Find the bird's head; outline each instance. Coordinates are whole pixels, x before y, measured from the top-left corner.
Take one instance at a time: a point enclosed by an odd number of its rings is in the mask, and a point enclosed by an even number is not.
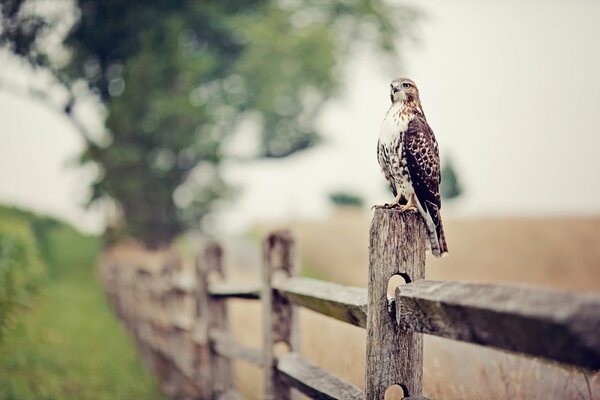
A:
[[[390,85],[390,95],[392,103],[395,103],[401,101],[419,101],[419,93],[417,88],[414,82],[407,78],[399,78],[393,80]]]

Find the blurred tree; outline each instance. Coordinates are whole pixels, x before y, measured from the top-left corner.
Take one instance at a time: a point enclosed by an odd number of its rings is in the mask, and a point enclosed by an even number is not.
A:
[[[442,197],[449,200],[459,197],[462,193],[463,189],[457,174],[453,163],[451,159],[447,159],[443,164],[441,173],[442,177],[441,186],[441,191]]]
[[[337,206],[346,206],[357,207],[359,208],[363,206],[364,202],[363,198],[359,195],[351,193],[345,192],[338,192],[330,193],[329,197],[330,201]]]
[[[48,27],[48,22],[43,16],[28,12],[24,6],[27,0],[3,0],[1,4],[0,46],[7,48],[16,55],[24,58],[30,63],[34,65],[42,65],[46,63],[45,54],[38,50],[36,40],[40,38]]]
[[[388,6],[381,0],[353,0],[334,2],[311,0],[218,0],[206,1],[182,0],[157,0],[141,2],[114,0],[76,0],[77,21],[64,41],[71,54],[67,63],[56,63],[41,50],[37,38],[53,24],[32,12],[43,0],[3,1],[0,39],[3,45],[32,64],[50,69],[70,95],[63,111],[70,116],[82,90],[95,95],[105,107],[107,133],[97,141],[79,125],[89,145],[81,161],[95,163],[101,171],[93,185],[91,201],[108,198],[115,200],[125,222],[124,230],[155,246],[168,242],[189,223],[197,223],[210,209],[215,200],[225,195],[228,189],[219,172],[224,142],[248,117],[259,123],[261,135],[259,157],[283,157],[318,143],[316,120],[323,103],[334,94],[339,83],[337,66],[358,42],[380,49],[381,54],[398,56],[396,44],[418,14],[410,8]]]

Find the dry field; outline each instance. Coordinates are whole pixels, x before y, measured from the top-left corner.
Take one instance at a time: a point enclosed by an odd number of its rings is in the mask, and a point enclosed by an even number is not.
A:
[[[589,218],[506,219],[450,220],[445,223],[451,255],[441,260],[428,258],[427,279],[538,285],[562,290],[600,292],[600,217]],[[438,399],[600,399],[600,376],[585,377],[582,372],[569,370],[550,364],[475,346],[426,336],[425,347],[425,394]],[[365,287],[367,282],[369,213],[350,210],[340,210],[327,221],[293,222],[285,226],[292,229],[298,239],[303,265],[322,278],[350,285]],[[316,364],[362,387],[365,358],[365,333],[361,330],[302,309],[301,314],[302,353]],[[242,343],[260,347],[260,313],[258,305],[233,300],[231,316],[236,336]],[[236,280],[256,280],[258,275],[258,253],[237,242],[227,242],[229,276]],[[248,365],[239,362],[236,367],[239,389],[249,398],[260,398],[260,371]],[[284,226],[265,224],[258,228],[259,233]]]

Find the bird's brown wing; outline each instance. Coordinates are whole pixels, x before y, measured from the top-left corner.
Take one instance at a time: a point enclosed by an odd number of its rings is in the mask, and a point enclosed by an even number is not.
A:
[[[403,148],[405,158],[407,162],[407,166],[415,193],[422,205],[429,211],[434,206],[438,209],[442,208],[439,190],[441,179],[439,154],[437,142],[431,129],[425,120],[418,116],[408,123],[408,128],[405,134]]]
[[[440,164],[438,146],[433,133],[431,129],[423,117],[417,116],[409,123],[404,137],[403,150],[413,188],[421,206],[428,215],[423,218],[430,218],[435,228],[435,234],[428,228],[430,235],[431,250],[434,255],[441,256],[448,252],[440,211],[441,207],[441,200],[439,191],[441,180]]]

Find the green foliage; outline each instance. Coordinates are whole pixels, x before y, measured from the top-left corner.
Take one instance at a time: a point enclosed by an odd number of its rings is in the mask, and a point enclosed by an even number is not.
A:
[[[17,219],[2,217],[0,221],[0,342],[14,324],[20,308],[27,304],[32,294],[39,286],[44,276],[44,266],[38,250],[35,238],[28,224]]]
[[[452,161],[449,159],[443,164],[441,173],[442,175],[441,188],[441,193],[443,198],[448,199],[453,199],[458,197],[463,193],[463,189]]]
[[[54,272],[27,313],[21,313],[15,325],[0,345],[0,399],[44,399],[162,399],[157,382],[138,360],[133,343],[122,327],[109,310],[104,293],[95,276],[94,263],[100,248],[100,242],[97,237],[85,236],[61,223],[46,232],[48,255],[46,261],[48,268]]]
[[[155,0],[142,2],[109,0],[75,0],[80,19],[64,41],[71,54],[70,60],[62,69],[46,62],[73,95],[64,109],[70,115],[82,86],[96,95],[107,111],[105,138],[93,141],[87,134],[88,147],[81,161],[95,163],[100,171],[93,185],[91,201],[112,199],[122,214],[122,223],[116,230],[137,236],[153,246],[168,242],[188,225],[197,225],[211,209],[214,202],[230,192],[220,173],[223,144],[249,118],[259,124],[260,138],[258,157],[284,157],[319,143],[317,119],[325,101],[334,95],[340,83],[337,77],[339,64],[361,40],[385,54],[397,55],[395,47],[415,16],[415,11],[405,7],[392,7],[379,0],[357,0],[348,2],[249,0],[242,2],[230,0]],[[17,19],[4,6],[2,26],[8,26]]]
[[[34,213],[33,212],[13,207],[0,205],[0,220],[8,219],[17,221],[29,227],[35,238],[36,245],[45,264],[46,273],[50,277],[60,274],[63,267],[59,264],[52,262],[55,258],[54,253],[57,251],[71,251],[69,249],[56,248],[52,243],[56,236],[63,234],[78,236],[82,236],[75,228],[65,223],[54,218]]]
[[[362,207],[364,203],[363,198],[359,195],[351,193],[345,192],[336,192],[329,195],[329,198],[332,203],[338,206],[343,206]]]

